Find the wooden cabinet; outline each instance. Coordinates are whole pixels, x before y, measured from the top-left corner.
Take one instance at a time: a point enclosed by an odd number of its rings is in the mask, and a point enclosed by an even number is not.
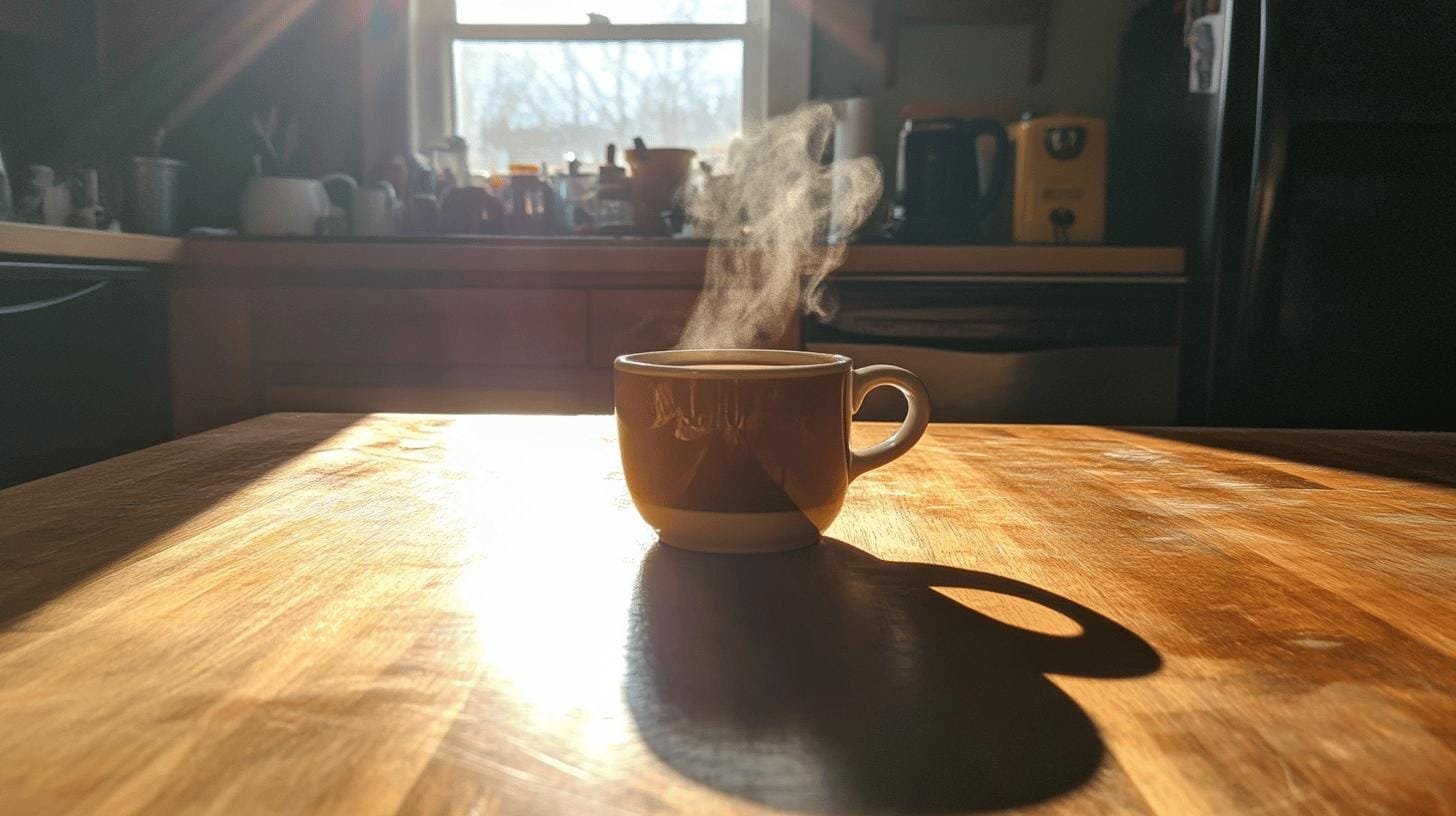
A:
[[[671,348],[677,343],[698,295],[695,287],[638,288],[602,286],[523,288],[409,285],[273,285],[263,280],[245,288],[190,285],[181,277],[173,299],[174,424],[180,434],[192,433],[266,411],[342,411],[579,413],[612,411],[612,360],[622,353]],[[798,347],[797,324],[778,346]]]
[[[581,409],[581,385],[575,373],[584,367],[587,354],[587,292],[577,290],[525,289],[280,287],[256,290],[253,309],[257,357],[262,384],[262,401],[266,410],[335,411],[535,412],[571,413]]]
[[[574,382],[558,388],[511,388],[498,383],[486,387],[436,386],[425,387],[364,385],[330,386],[326,385],[273,383],[266,386],[263,401],[268,411],[344,412],[505,413],[550,413],[567,414],[583,412],[582,394]]]
[[[583,378],[583,409],[590,411],[609,412],[613,409],[611,367],[615,358],[623,354],[674,348],[679,341],[699,294],[698,289],[601,289],[590,292],[590,335],[588,361],[591,368]],[[800,321],[793,321],[779,341],[767,345],[778,348],[800,348]]]
[[[254,303],[260,358],[264,363],[432,366],[581,367],[586,362],[586,293],[572,290],[379,288],[361,289],[291,288],[260,289]]]
[[[171,283],[174,428],[187,435],[268,411],[611,412],[613,359],[620,354],[675,347],[702,287],[706,246],[681,242],[521,239],[378,243],[188,239]],[[1043,281],[1064,275],[1180,275],[1182,250],[1106,247],[854,247],[843,271],[848,274],[901,275],[908,279],[947,275]],[[795,320],[773,348],[801,348],[800,323]]]
[[[646,290],[598,290],[590,294],[590,342],[588,358],[590,366],[610,368],[614,359],[619,355],[637,352],[672,348],[677,344],[698,295],[697,290],[675,289],[650,289]]]

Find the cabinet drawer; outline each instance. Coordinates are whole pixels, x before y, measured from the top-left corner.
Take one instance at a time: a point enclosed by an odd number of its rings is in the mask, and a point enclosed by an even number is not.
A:
[[[268,411],[347,412],[502,413],[578,413],[581,409],[581,396],[578,390],[524,389],[464,387],[318,386],[296,385],[271,385],[265,388],[264,399]]]
[[[551,366],[582,366],[586,357],[586,295],[584,291],[505,289],[377,289],[277,288],[257,292],[256,330],[262,363],[327,364]]]
[[[623,354],[673,348],[678,342],[698,295],[698,290],[683,289],[679,290],[600,290],[591,292],[591,323],[589,365],[596,367],[610,367],[615,357]]]

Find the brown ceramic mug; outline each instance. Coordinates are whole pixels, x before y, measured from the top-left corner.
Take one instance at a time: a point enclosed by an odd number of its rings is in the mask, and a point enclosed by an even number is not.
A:
[[[814,543],[840,511],[848,483],[861,474],[896,459],[916,443],[926,429],[930,409],[924,386],[911,372],[884,364],[854,369],[849,358],[835,354],[772,350],[674,350],[625,355],[615,360],[615,405],[624,474],[634,505],[665,543],[693,550],[742,553],[782,551]],[[879,386],[891,386],[903,392],[909,405],[905,420],[889,438],[863,451],[849,447],[850,418],[866,394]]]

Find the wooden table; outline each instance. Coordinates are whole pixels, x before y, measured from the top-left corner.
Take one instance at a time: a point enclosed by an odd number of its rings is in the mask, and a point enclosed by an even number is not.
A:
[[[571,814],[827,812],[949,813],[1007,807],[1069,813],[1456,812],[1456,437],[1431,434],[1221,431],[937,425],[907,458],[858,480],[829,541],[783,557],[712,557],[657,547],[625,496],[609,417],[272,415],[0,492],[0,813],[436,813]]]

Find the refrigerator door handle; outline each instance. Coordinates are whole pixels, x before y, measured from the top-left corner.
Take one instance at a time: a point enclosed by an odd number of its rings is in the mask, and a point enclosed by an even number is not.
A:
[[[104,280],[60,296],[11,305],[0,305],[0,316],[5,316],[38,311],[89,295],[107,286],[111,282]]]
[[[1256,350],[1261,347],[1260,333],[1274,330],[1279,316],[1282,261],[1279,235],[1279,203],[1286,174],[1290,133],[1289,98],[1285,92],[1281,65],[1271,57],[1268,0],[1259,0],[1259,66],[1257,78],[1249,186],[1242,247],[1243,282],[1238,291],[1230,334],[1228,386],[1230,395],[1244,395],[1254,386],[1261,361]],[[1223,406],[1222,414],[1227,419],[1243,399],[1235,396],[1235,404]]]

